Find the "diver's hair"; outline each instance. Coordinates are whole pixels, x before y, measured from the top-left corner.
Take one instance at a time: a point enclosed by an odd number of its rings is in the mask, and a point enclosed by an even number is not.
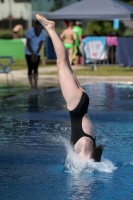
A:
[[[94,149],[92,157],[93,158],[95,162],[100,162],[101,160],[101,156],[104,149],[104,146],[103,145],[99,145],[99,146],[94,147]]]

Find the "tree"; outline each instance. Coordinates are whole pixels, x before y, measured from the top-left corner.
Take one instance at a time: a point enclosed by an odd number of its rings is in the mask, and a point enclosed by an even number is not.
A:
[[[93,21],[89,23],[88,27],[89,35],[93,35],[94,31],[95,32],[99,35],[107,35],[112,32],[115,32],[121,35],[123,35],[126,30],[126,28],[124,24],[122,23],[124,22],[120,22],[120,26],[119,30],[116,31],[113,27],[113,21]]]
[[[133,5],[133,0],[120,0],[131,5]]]
[[[67,4],[65,3],[70,4],[73,3],[69,0],[52,0],[54,1],[54,5],[51,9],[51,11],[54,11],[59,9],[65,6]],[[76,0],[79,1],[81,0]],[[71,3],[69,3],[69,2],[70,2]]]
[[[54,5],[51,9],[51,11],[54,11],[59,9],[63,7],[64,3],[64,0],[54,0]]]

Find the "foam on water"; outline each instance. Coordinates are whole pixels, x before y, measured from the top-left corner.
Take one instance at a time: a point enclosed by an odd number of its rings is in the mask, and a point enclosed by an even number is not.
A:
[[[70,144],[69,140],[61,136],[57,139],[56,137],[52,138],[57,142],[63,143],[67,153],[67,156],[65,162],[65,171],[71,173],[77,174],[86,173],[86,172],[91,173],[95,170],[102,172],[110,173],[117,169],[111,161],[107,159],[103,158],[102,158],[101,162],[94,162],[94,160],[93,159],[86,161],[81,160],[77,154],[75,152]]]

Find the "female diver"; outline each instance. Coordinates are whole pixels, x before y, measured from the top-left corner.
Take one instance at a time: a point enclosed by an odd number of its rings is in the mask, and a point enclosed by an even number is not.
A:
[[[67,52],[61,40],[57,34],[55,30],[55,22],[47,20],[43,15],[37,14],[36,17],[37,19],[47,31],[49,34],[53,43],[54,48],[57,56],[57,66],[59,78],[60,85],[61,87],[62,93],[66,102],[67,108],[68,109],[70,113],[71,123],[71,139],[70,141],[75,151],[82,160],[94,159],[95,162],[100,162],[101,160],[101,156],[103,151],[103,147],[102,145],[96,146],[96,138],[93,130],[93,126],[91,122],[87,113],[87,111],[89,103],[89,98],[88,96],[80,85],[70,65]]]

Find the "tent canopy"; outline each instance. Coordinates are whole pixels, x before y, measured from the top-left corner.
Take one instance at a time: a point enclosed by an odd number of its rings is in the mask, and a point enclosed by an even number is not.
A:
[[[111,20],[115,19],[128,20],[133,18],[133,6],[131,6],[128,4],[121,2],[117,0],[82,0],[82,1],[74,3],[61,9],[57,10],[53,12],[49,12],[48,14],[48,18],[51,19],[61,19],[66,20],[64,19],[69,19],[74,20],[72,19],[85,20]]]

